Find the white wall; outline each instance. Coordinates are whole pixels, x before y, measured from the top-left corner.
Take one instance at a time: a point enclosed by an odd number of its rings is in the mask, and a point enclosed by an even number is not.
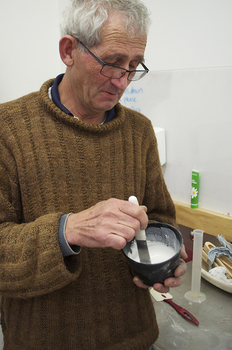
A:
[[[44,81],[57,75],[60,71],[60,61],[58,57],[59,23],[58,0],[19,0],[9,0],[7,1],[1,1],[0,8],[0,45],[1,49],[0,62],[1,75],[0,86],[0,102],[3,102],[14,99],[30,92],[38,90]]]

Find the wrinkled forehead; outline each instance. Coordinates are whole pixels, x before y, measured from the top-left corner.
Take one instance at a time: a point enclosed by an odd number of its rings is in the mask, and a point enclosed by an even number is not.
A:
[[[113,39],[120,41],[124,39],[129,40],[135,41],[135,40],[139,41],[140,40],[146,44],[147,40],[147,33],[143,32],[141,32],[141,29],[135,24],[128,27],[126,21],[125,17],[122,13],[118,12],[109,12],[108,20],[105,23],[102,27],[101,32],[101,42],[107,40]]]

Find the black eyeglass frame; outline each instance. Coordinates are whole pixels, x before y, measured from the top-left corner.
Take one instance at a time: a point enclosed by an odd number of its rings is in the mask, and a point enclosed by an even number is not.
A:
[[[129,78],[132,73],[136,73],[135,74],[140,72],[143,73],[138,79],[135,79],[134,81],[139,80],[145,76],[149,71],[149,70],[143,62],[141,62],[139,63],[143,66],[144,70],[128,70],[124,68],[105,63],[99,58],[87,47],[82,43],[79,39],[75,38],[89,53],[94,59],[102,65],[102,67],[99,73],[108,78],[115,79],[119,79],[123,77],[126,73],[129,73],[127,79],[127,80],[132,81],[134,80],[133,79],[129,79]],[[105,75],[102,72],[102,71],[105,66],[108,66],[117,68],[122,70],[123,71],[124,71],[120,77],[113,78]]]

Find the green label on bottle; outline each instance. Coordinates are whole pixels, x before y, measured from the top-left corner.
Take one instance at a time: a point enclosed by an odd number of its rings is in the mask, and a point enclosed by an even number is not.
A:
[[[198,204],[199,186],[199,172],[197,171],[192,171],[192,183],[191,200],[191,208],[198,208]]]

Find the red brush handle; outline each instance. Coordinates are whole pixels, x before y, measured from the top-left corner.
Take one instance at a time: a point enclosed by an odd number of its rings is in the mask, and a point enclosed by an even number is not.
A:
[[[170,299],[166,299],[162,300],[168,303],[183,317],[189,321],[197,325],[199,325],[199,321],[189,312],[187,310],[176,304]]]

